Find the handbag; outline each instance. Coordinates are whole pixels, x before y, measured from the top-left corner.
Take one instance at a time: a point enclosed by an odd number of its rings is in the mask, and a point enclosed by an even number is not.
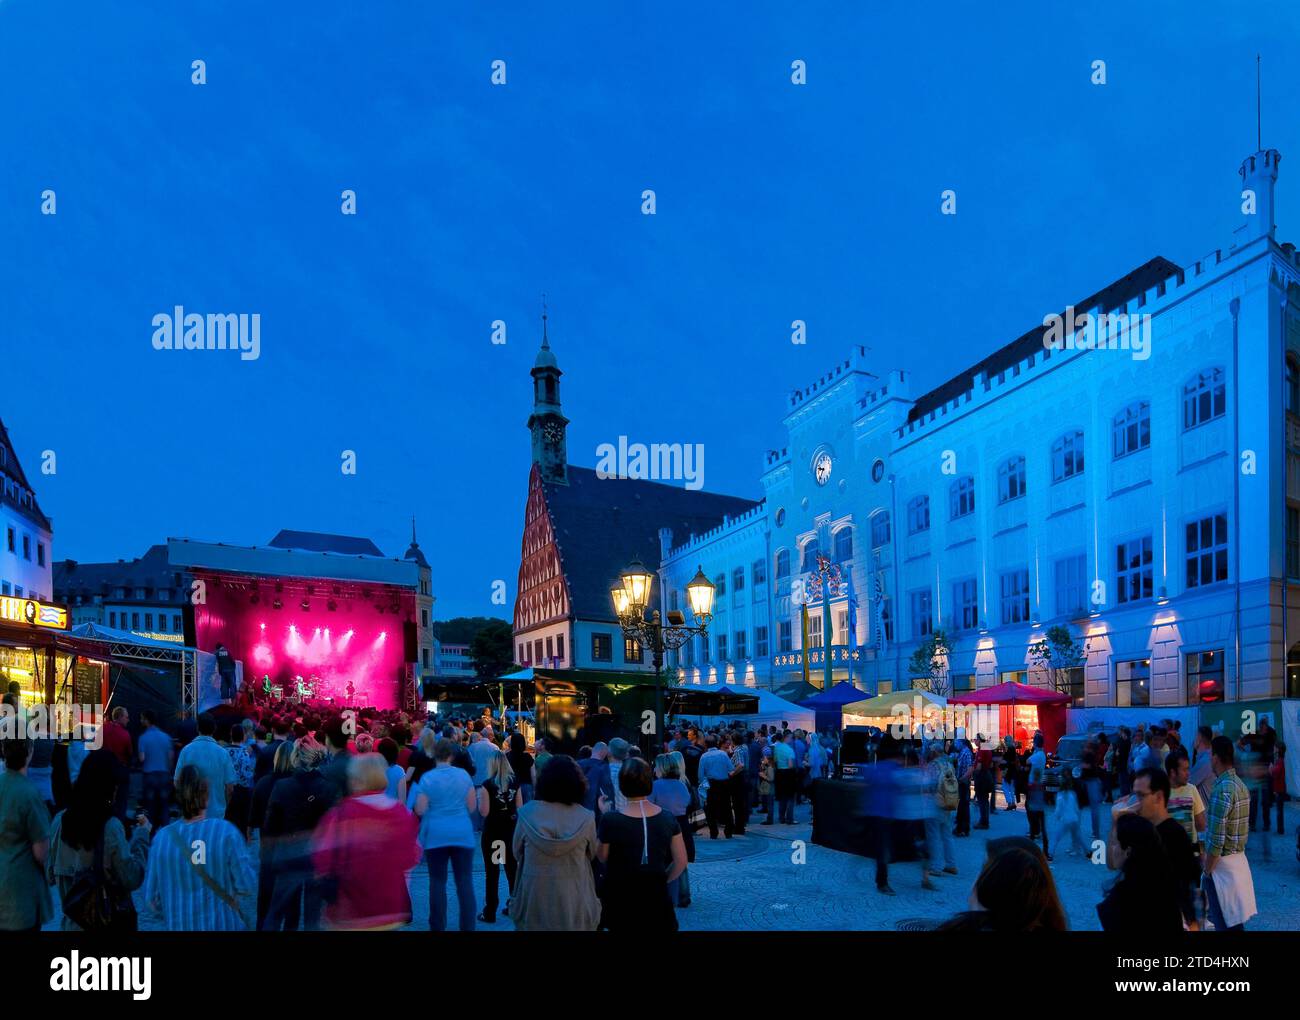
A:
[[[102,831],[95,845],[92,869],[76,877],[62,905],[65,916],[84,931],[102,931],[130,927],[129,920],[134,911],[121,908],[103,868],[104,838]]]
[[[707,825],[707,819],[706,814],[701,805],[697,789],[687,783],[690,795],[686,818],[687,824],[696,832]]]

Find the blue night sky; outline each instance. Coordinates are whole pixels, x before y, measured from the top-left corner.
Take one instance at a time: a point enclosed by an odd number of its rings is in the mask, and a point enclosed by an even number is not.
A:
[[[135,556],[170,535],[260,545],[282,527],[363,535],[401,556],[413,512],[434,571],[437,616],[491,613],[490,583],[505,578],[513,601],[529,463],[528,418],[541,291],[548,293],[573,463],[592,465],[600,442],[703,442],[707,489],[757,497],[764,450],[783,443],[780,421],[788,391],[811,382],[858,342],[872,347],[879,371],[911,370],[920,393],[1158,253],[1182,263],[1229,244],[1239,211],[1238,163],[1255,148],[1255,52],[1263,53],[1265,144],[1282,150],[1278,234],[1286,240],[1300,163],[1298,126],[1283,115],[1300,89],[1296,3],[988,4],[810,4],[391,2],[296,4],[0,0],[0,333],[4,370],[2,415],[55,528],[54,557],[93,560]],[[260,312],[263,354],[253,363],[226,352],[155,352],[150,319],[179,303],[196,312]],[[340,215],[342,189],[357,191],[359,215]],[[939,215],[943,189],[957,191],[958,216]],[[790,344],[791,320],[808,321],[807,346]],[[791,60],[807,61],[808,85],[790,84]],[[640,214],[642,189],[657,191],[658,215]],[[508,344],[490,344],[491,320],[508,322]],[[494,59],[507,61],[507,86],[489,84]],[[57,453],[57,475],[39,476],[44,449]],[[1108,85],[1089,83],[1094,59],[1106,60]],[[40,215],[40,195],[56,190],[57,216]],[[208,84],[190,84],[193,59],[206,60]],[[357,476],[340,472],[342,450],[357,451]]]

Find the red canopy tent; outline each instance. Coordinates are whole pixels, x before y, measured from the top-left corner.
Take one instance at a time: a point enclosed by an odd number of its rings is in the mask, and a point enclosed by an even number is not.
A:
[[[1066,718],[1066,707],[1071,701],[1070,696],[1050,690],[1014,682],[1006,682],[970,693],[949,698],[949,704],[1017,706],[1022,705],[1037,706],[1038,728],[1043,733],[1045,750],[1054,751],[1060,737],[1065,734]]]

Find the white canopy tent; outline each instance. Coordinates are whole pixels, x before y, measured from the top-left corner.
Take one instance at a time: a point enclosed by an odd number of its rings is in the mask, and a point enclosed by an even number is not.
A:
[[[743,721],[748,725],[756,725],[787,722],[791,729],[811,730],[815,728],[815,712],[790,702],[763,688],[729,684],[687,685],[690,689],[705,692],[728,692],[756,697],[759,703],[757,713],[742,715],[710,716],[693,716],[688,714],[681,717],[707,725],[723,724],[729,721]]]

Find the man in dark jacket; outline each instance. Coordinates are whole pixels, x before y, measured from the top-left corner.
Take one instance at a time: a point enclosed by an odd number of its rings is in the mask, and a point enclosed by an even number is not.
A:
[[[275,784],[271,792],[261,830],[261,840],[270,845],[262,864],[271,870],[269,902],[261,930],[297,930],[300,918],[304,930],[319,930],[323,903],[320,889],[314,877],[312,858],[312,834],[320,819],[335,801],[335,787],[320,768],[326,757],[326,750],[310,735],[296,742],[292,758],[293,774]]]

